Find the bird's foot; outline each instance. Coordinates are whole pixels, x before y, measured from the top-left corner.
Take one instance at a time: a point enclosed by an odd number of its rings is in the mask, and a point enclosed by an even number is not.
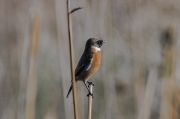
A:
[[[89,88],[90,85],[94,86],[94,83],[87,81],[88,85]]]
[[[92,98],[94,98],[93,94],[90,92],[87,94],[87,97],[92,96]]]

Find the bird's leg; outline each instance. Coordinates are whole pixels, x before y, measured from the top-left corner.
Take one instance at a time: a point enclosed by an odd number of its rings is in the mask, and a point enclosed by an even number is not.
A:
[[[91,85],[95,86],[94,85],[94,83],[92,82],[87,81],[88,85],[88,87]]]
[[[91,93],[85,81],[82,82],[85,84],[85,85],[89,93],[87,94],[88,98],[90,94],[94,99],[94,97],[92,93]]]

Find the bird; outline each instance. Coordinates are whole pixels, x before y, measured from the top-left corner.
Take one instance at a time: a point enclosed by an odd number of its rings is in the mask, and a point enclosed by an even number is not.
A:
[[[88,98],[91,94],[92,97],[94,97],[92,93],[90,92],[89,87],[87,84],[88,82],[89,86],[91,84],[95,85],[93,83],[88,81],[89,78],[96,72],[100,65],[101,61],[101,49],[102,45],[107,41],[100,39],[102,38],[96,37],[92,38],[89,38],[86,42],[85,48],[83,53],[81,57],[75,70],[75,78],[76,82],[78,81],[82,81],[87,89],[88,91],[88,96],[87,94]],[[68,98],[69,95],[73,87],[73,86],[72,82],[71,85],[67,94],[66,98]]]

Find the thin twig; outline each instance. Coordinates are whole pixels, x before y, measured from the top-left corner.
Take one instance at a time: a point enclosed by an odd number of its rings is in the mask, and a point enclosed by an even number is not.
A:
[[[68,14],[67,16],[68,22],[68,28],[69,44],[70,58],[71,70],[71,74],[73,86],[73,98],[74,114],[74,118],[77,119],[78,119],[78,106],[77,99],[76,88],[76,84],[74,70],[74,58],[73,47],[73,43],[72,28],[72,14]],[[70,13],[70,8],[71,10],[70,5],[70,0],[67,0],[67,12]]]
[[[71,14],[76,11],[84,8],[85,7],[76,7],[78,8],[73,8],[75,9],[71,10],[72,11],[68,13]]]
[[[30,46],[30,51],[29,64],[28,77],[27,88],[27,92],[26,109],[26,119],[34,119],[35,107],[36,92],[37,82],[37,62],[38,50],[39,42],[40,26],[40,19],[39,14],[35,14],[37,15],[33,18],[32,26],[30,42],[31,43]]]
[[[92,96],[89,96],[88,101],[88,119],[91,119],[92,115]],[[93,90],[93,84],[91,84],[89,85],[90,89],[91,94]]]

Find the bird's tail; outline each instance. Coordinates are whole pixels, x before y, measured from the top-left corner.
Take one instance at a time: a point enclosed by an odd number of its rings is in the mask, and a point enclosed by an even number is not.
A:
[[[67,99],[73,87],[72,83],[70,87],[70,88],[66,97]]]

